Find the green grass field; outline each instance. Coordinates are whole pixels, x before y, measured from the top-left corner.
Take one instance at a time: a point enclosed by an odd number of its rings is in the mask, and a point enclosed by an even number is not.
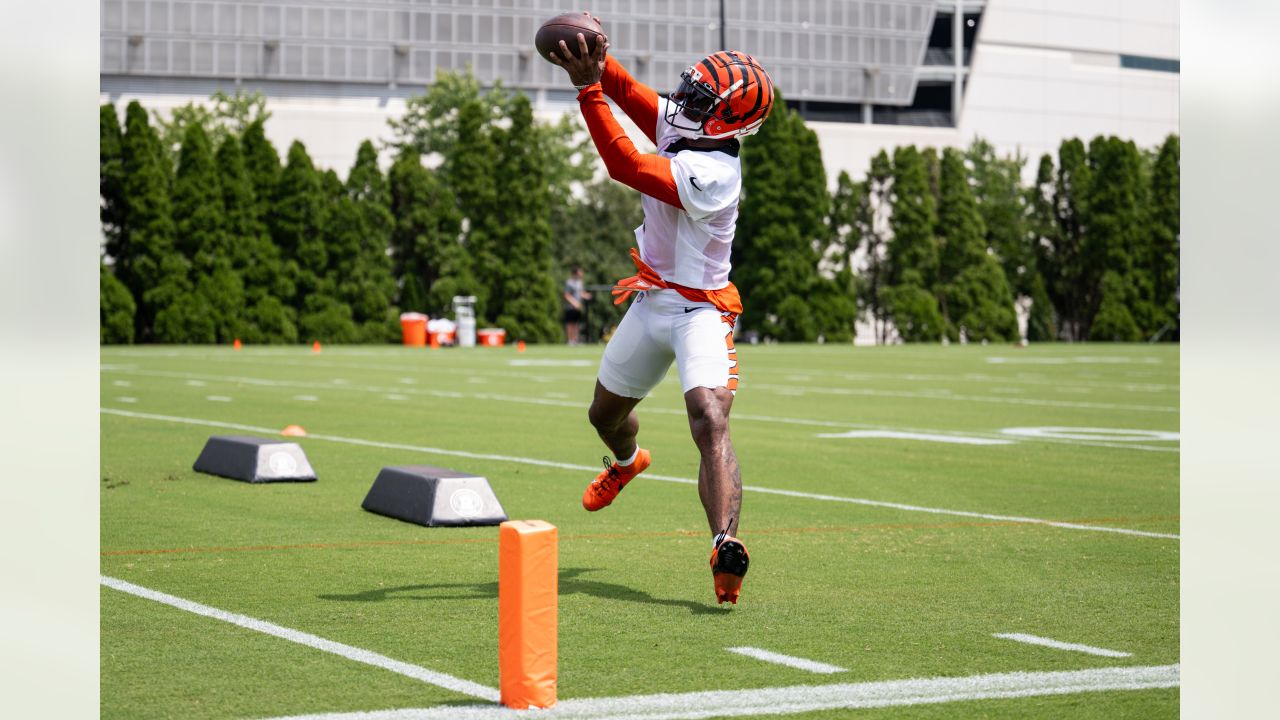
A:
[[[101,357],[101,575],[357,648],[490,688],[497,688],[497,528],[424,528],[364,512],[359,505],[382,465],[435,464],[486,475],[511,518],[549,520],[560,531],[559,711],[575,717],[721,717],[783,713],[799,718],[1177,718],[1179,646],[1178,347],[1092,346],[953,347],[740,346],[742,384],[733,409],[732,430],[745,484],[741,532],[753,559],[738,606],[716,606],[708,566],[709,534],[694,484],[699,458],[690,438],[675,370],[640,408],[642,444],[652,450],[655,464],[602,513],[583,512],[579,498],[605,451],[585,419],[601,347],[425,350],[393,347],[269,348],[105,348]],[[101,588],[101,712],[111,718],[254,718],[438,707],[423,717],[487,717],[478,697],[105,586]],[[298,423],[312,435],[300,441],[320,479],[314,483],[252,485],[195,473],[191,465],[211,434],[268,434]],[[1058,690],[1005,692],[980,677],[952,693],[887,691],[892,702],[864,701],[863,683],[1053,671],[1100,671]],[[744,646],[837,666],[841,672],[819,674],[729,652]],[[1105,668],[1154,668],[1172,681],[1108,685],[1097,680]],[[1017,633],[1126,653],[1110,657],[994,637]],[[674,711],[647,695],[729,691],[674,699]],[[760,688],[814,687],[771,695]]]

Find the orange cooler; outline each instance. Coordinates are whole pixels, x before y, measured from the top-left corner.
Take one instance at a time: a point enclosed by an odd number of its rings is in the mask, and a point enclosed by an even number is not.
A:
[[[426,338],[427,316],[420,313],[410,312],[401,314],[400,319],[402,327],[403,344],[407,346],[425,346]]]
[[[501,328],[485,328],[476,331],[479,346],[494,347],[500,347],[505,345],[506,330]]]

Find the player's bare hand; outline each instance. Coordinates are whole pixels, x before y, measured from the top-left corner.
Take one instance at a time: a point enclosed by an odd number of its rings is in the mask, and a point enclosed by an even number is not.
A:
[[[607,35],[597,35],[595,52],[590,54],[585,34],[577,33],[578,55],[571,53],[565,40],[560,42],[560,52],[551,56],[551,61],[565,69],[572,84],[578,87],[589,85],[600,81],[605,63],[605,59],[609,45]]]

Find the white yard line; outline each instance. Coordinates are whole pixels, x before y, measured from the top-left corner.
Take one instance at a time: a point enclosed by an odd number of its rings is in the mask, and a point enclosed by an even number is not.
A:
[[[1000,515],[920,506],[858,498],[854,498],[744,485],[743,490],[783,496],[886,508],[905,511],[964,517],[1003,522],[1041,525],[1074,530],[1098,532],[1167,539],[1179,539],[1178,535],[1112,527],[1087,525],[1016,516]],[[318,434],[308,435],[308,440],[321,440],[356,445],[482,460],[488,460],[597,473],[598,467],[522,457],[464,451]],[[100,408],[101,413],[133,418],[248,431],[276,435],[279,430],[243,424],[129,411],[115,408]],[[696,479],[645,473],[645,478],[670,482],[697,485]]]
[[[895,391],[864,388],[858,389],[828,387],[814,388],[804,388],[766,383],[752,383],[751,387],[780,393],[849,396],[890,397],[895,398],[944,400],[1044,407],[1137,411],[1144,412],[1178,413],[1180,408],[1167,406],[1091,402],[953,394],[949,392],[925,391]]]
[[[199,615],[230,623],[248,629],[387,670],[458,693],[495,702],[500,698],[497,690],[466,680],[393,659],[379,654],[240,614],[233,613],[106,576],[100,576],[101,585]]]
[[[1117,658],[1131,657],[1131,653],[1090,646],[1082,644],[1068,643],[1033,635],[1018,633],[993,633],[993,637],[1056,649],[1079,652],[1099,656]]]
[[[970,437],[925,433],[877,430],[853,430],[843,433],[822,433],[815,436],[820,438],[839,439],[892,439],[913,440],[954,444],[980,445],[984,446],[1012,444],[1009,440],[975,437]]]
[[[847,672],[847,669],[829,664],[773,652],[759,648],[751,647],[729,647],[727,651],[767,662],[781,665],[818,674],[831,674],[843,672]]]
[[[296,389],[327,390],[335,389],[384,395],[391,394],[408,394],[455,399],[474,399],[505,403],[526,404],[583,410],[587,407],[585,402],[489,393],[463,393],[452,391],[370,385],[351,385],[339,387],[315,382],[267,379],[248,376],[234,376],[203,374],[172,371],[154,371],[131,369],[115,369],[110,371],[133,375],[181,379],[200,378],[210,381]],[[964,438],[983,438],[1007,440],[1008,436],[993,432],[963,432],[904,427],[889,427],[880,425],[763,415],[739,412],[732,416],[732,420],[847,429],[859,429],[922,433]],[[1022,440],[1053,444],[1128,449],[1152,452],[1178,452],[1177,448],[1145,445],[1128,442],[1100,441],[1026,436]],[[687,410],[649,405],[644,408],[644,412],[686,416]],[[399,381],[405,384],[415,383],[412,378],[404,378]],[[189,384],[200,380],[187,380]]]
[[[518,711],[498,706],[479,705],[300,715],[274,720],[507,720],[535,717],[541,720],[691,720],[705,718],[780,715],[838,709],[860,709],[1049,696],[1095,692],[1130,691],[1175,688],[1180,686],[1180,665],[1105,668],[1062,672],[1019,672],[970,676],[819,685],[598,698],[564,699],[549,710]]]

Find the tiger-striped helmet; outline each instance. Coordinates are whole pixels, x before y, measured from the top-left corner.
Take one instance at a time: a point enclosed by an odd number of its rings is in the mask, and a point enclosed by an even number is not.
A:
[[[774,98],[773,85],[768,75],[756,60],[748,54],[734,51],[720,51],[712,54],[687,68],[682,74],[680,87],[668,96],[669,102],[665,115],[666,121],[682,136],[693,139],[701,138],[716,139],[750,135],[757,131],[770,112]]]

